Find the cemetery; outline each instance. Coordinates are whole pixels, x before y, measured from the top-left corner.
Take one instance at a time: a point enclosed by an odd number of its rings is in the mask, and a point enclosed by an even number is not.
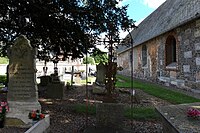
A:
[[[157,82],[156,76],[159,70],[149,67],[149,61],[140,61],[139,53],[142,49],[143,55],[148,54],[146,45],[138,49],[133,48],[134,41],[138,42],[136,33],[143,34],[135,31],[139,28],[135,25],[133,20],[128,18],[127,13],[127,6],[118,7],[118,1],[114,0],[110,1],[67,1],[42,1],[35,0],[31,1],[25,1],[16,3],[12,1],[0,3],[0,23],[2,27],[0,30],[0,55],[8,58],[8,65],[4,66],[0,66],[1,71],[0,80],[0,133],[90,133],[189,133],[193,133],[200,132],[199,124],[200,110],[200,96],[198,91],[194,92],[189,88],[180,88],[182,82],[178,83],[174,77],[180,73],[174,69],[174,62],[170,62],[171,56],[167,57],[167,59],[170,71],[166,70],[166,76],[170,76],[170,82]],[[123,39],[120,38],[119,31],[121,30],[128,32],[128,35]],[[102,45],[109,51],[106,53],[102,52],[95,46]],[[190,67],[184,67],[184,71],[187,76],[189,82],[190,71]],[[176,38],[170,36],[166,41],[171,43],[176,44]],[[117,51],[118,45],[125,47],[117,57]],[[91,57],[98,60],[97,64],[88,63]],[[189,59],[192,52],[184,52],[184,58]],[[199,20],[192,23],[192,19],[190,24],[199,27]],[[195,40],[199,39],[199,31],[195,31]],[[138,64],[138,71],[133,70],[136,66],[135,62],[146,64]],[[145,75],[152,76],[154,80],[145,79]],[[165,2],[163,8],[169,6],[170,0]],[[150,62],[153,66],[157,66],[155,62],[156,58]],[[156,54],[152,47],[151,52],[153,58]],[[191,34],[191,30],[183,32]],[[175,0],[174,5],[177,4],[179,0]],[[147,59],[147,56],[142,56],[142,58]],[[176,56],[173,56],[175,61],[177,61]],[[184,20],[182,15],[180,21]],[[193,0],[193,4],[198,1]],[[166,47],[170,49],[172,45]],[[197,63],[199,58],[195,58]],[[195,80],[191,76],[191,81]],[[175,86],[176,82],[180,86]],[[189,10],[191,5],[186,8]],[[194,10],[198,11],[199,7]],[[100,36],[105,33],[104,37]],[[144,68],[149,70],[143,71]],[[177,78],[185,78],[181,76]],[[195,18],[199,16],[198,13]],[[85,64],[82,63],[84,59]]]
[[[134,95],[131,91],[131,80],[122,76],[117,76],[118,82],[117,82],[115,91],[108,98],[105,84],[107,71],[108,66],[101,63],[97,66],[97,71],[95,83],[75,84],[72,80],[71,84],[66,84],[60,80],[56,72],[49,76],[46,75],[38,85],[36,81],[35,51],[29,44],[29,40],[24,36],[20,36],[15,42],[14,46],[9,50],[8,85],[8,90],[6,91],[2,90],[0,94],[1,100],[2,115],[5,106],[5,122],[3,128],[0,128],[0,131],[5,132],[10,132],[14,131],[30,133],[35,132],[81,132],[88,133],[97,132],[101,133],[106,131],[113,132],[154,132],[191,132],[199,132],[198,123],[195,117],[199,116],[188,117],[186,111],[190,108],[197,108],[198,106],[199,99],[193,98],[178,92],[171,93],[171,96],[175,95],[185,99],[181,102],[177,100],[171,101],[161,97],[159,98],[154,95],[156,94],[148,94],[148,90],[145,90],[145,86],[141,88],[137,86],[137,79],[134,83]],[[141,111],[143,114],[137,117],[138,113],[137,110]],[[147,117],[144,110],[150,110],[151,113],[147,112]],[[73,68],[70,75],[78,74],[73,72]],[[186,121],[181,125],[181,121]],[[141,83],[146,84],[143,80]],[[22,52],[25,56],[21,56]],[[175,112],[172,110],[180,110]],[[131,99],[132,95],[134,99]],[[186,103],[182,105],[181,103]]]

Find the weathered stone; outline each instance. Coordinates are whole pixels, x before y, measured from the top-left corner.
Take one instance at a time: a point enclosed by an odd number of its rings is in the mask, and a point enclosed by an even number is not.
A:
[[[200,50],[200,43],[196,43],[195,46],[195,50]]]
[[[106,76],[107,66],[102,63],[101,62],[98,66],[97,64],[97,69],[96,82],[100,84],[104,84],[103,85],[105,84],[105,80]]]
[[[190,85],[186,87],[194,86],[196,79],[195,73],[200,71],[200,46],[199,42],[200,32],[200,20],[198,16],[197,12],[200,12],[200,4],[199,0],[180,0],[176,1],[170,0],[165,3],[153,13],[138,26],[138,29],[132,31],[131,33],[133,36],[134,44],[134,57],[138,58],[134,62],[134,67],[133,71],[135,77],[141,79],[145,78],[146,80],[155,81],[158,79],[162,82],[169,83],[179,86]],[[130,76],[131,70],[131,63],[127,60],[131,47],[122,50],[118,49],[118,54],[120,58],[118,63],[122,62],[126,62],[126,67],[121,73],[127,75],[125,76]],[[148,62],[144,69],[142,66],[142,48],[143,44],[147,46],[148,56]],[[167,45],[172,43],[176,43],[176,47],[168,47]],[[164,80],[159,77],[166,77],[170,80]],[[186,81],[194,81],[190,84],[185,84]],[[173,40],[169,41],[170,38],[174,38],[176,41],[174,42]],[[184,82],[179,83],[177,80],[184,80]],[[159,18],[155,21],[150,21],[154,18]],[[177,56],[173,56],[173,51],[174,53]],[[177,64],[172,66],[171,64]],[[177,26],[174,24],[178,24]],[[170,27],[168,31],[167,29]],[[163,32],[159,31],[163,30]],[[148,25],[153,24],[150,26]]]
[[[186,72],[190,72],[190,65],[183,65],[183,70],[186,74]]]
[[[184,45],[189,45],[190,42],[188,38],[187,40],[184,41]]]
[[[192,58],[192,51],[186,51],[188,52],[184,52],[184,58]]]
[[[199,105],[200,103],[191,103],[193,104],[188,104],[174,105],[158,107],[156,107],[156,109],[159,113],[162,119],[163,127],[163,132],[166,133],[195,133],[200,132],[199,124],[199,120],[194,118],[191,118],[187,117],[187,113],[188,108],[194,107],[199,108]]]
[[[97,122],[96,124],[98,128],[106,128],[104,127],[112,128],[118,130],[122,130],[124,126],[122,123],[122,122],[124,119],[124,114],[123,116],[124,110],[124,106],[123,104],[109,103],[103,103],[101,104],[97,104],[96,117]]]
[[[185,29],[185,34],[190,34],[191,33],[191,29],[190,28],[186,30]]]
[[[176,78],[177,74],[176,71],[170,71],[170,78]]]
[[[47,96],[48,98],[59,99],[63,99],[64,93],[64,83],[60,82],[58,83],[49,83],[47,86]]]
[[[13,117],[18,118],[22,120],[26,123],[30,122],[30,121],[27,116],[30,111],[32,110],[41,109],[41,107],[38,101],[38,94],[37,90],[36,77],[35,72],[36,74],[35,57],[35,53],[36,55],[35,49],[32,48],[29,41],[25,36],[21,36],[16,39],[16,40],[14,44],[9,51],[9,66],[8,70],[9,76],[8,89],[9,87],[8,95],[9,96],[7,96],[10,109],[10,110],[7,116],[9,117]]]
[[[182,41],[182,37],[180,36],[178,36],[178,41]]]
[[[200,19],[199,19],[197,20],[196,21],[196,27],[200,27]]]
[[[194,33],[194,36],[197,37],[195,38],[200,37],[200,28],[197,28]]]
[[[197,72],[196,75],[196,81],[199,82],[200,82],[200,72]]]
[[[197,57],[196,60],[196,65],[200,65],[200,57]]]

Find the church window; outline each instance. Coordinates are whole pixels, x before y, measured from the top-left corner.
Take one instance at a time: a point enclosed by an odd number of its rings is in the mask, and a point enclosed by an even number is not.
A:
[[[143,45],[142,48],[142,66],[145,67],[147,66],[147,49],[146,45]]]
[[[169,35],[166,41],[165,50],[166,64],[166,66],[176,66],[177,59],[176,55],[177,57],[176,48],[176,41],[175,37],[170,35],[170,37]]]

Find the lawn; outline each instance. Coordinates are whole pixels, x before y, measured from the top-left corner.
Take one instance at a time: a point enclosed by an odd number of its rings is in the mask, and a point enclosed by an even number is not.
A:
[[[133,88],[139,89],[142,90],[147,93],[156,97],[160,98],[169,102],[173,104],[180,104],[189,103],[200,102],[200,99],[199,99],[180,93],[179,92],[170,90],[163,86],[147,82],[143,82],[138,80],[134,80],[133,83]],[[116,87],[123,88],[131,88],[131,79],[120,75],[117,75],[117,78],[118,80],[116,84]]]

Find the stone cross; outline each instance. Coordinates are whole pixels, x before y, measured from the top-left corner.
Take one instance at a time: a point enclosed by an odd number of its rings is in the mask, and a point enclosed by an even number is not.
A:
[[[20,119],[24,122],[27,123],[31,121],[28,118],[28,113],[32,110],[41,109],[41,107],[38,101],[38,94],[36,80],[36,67],[35,62],[36,54],[36,50],[32,48],[29,41],[25,36],[21,35],[15,41],[13,46],[8,50],[9,64],[8,73],[9,77],[8,88],[8,95],[7,97],[10,109],[10,112],[8,113],[8,117],[12,117]]]

